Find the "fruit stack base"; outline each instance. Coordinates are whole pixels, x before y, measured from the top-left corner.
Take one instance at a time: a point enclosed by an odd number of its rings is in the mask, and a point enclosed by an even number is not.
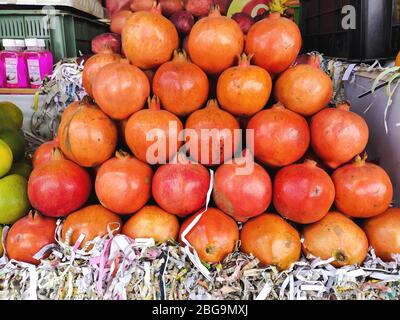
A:
[[[208,268],[212,279],[208,282],[189,260],[180,246],[172,244],[156,246],[153,240],[142,239],[134,241],[122,235],[97,239],[89,255],[79,251],[73,252],[73,248],[63,243],[47,248],[53,253],[37,267],[24,263],[9,261],[4,255],[0,261],[0,299],[30,299],[103,300],[107,299],[124,300],[168,300],[185,299],[198,300],[208,299],[225,300],[302,300],[306,299],[317,300],[393,300],[400,298],[400,255],[392,263],[384,263],[371,251],[362,267],[352,266],[337,269],[331,266],[329,261],[303,258],[287,271],[279,272],[273,267],[259,268],[257,259],[236,251],[225,259],[224,263]],[[101,269],[101,259],[105,260],[105,267]]]

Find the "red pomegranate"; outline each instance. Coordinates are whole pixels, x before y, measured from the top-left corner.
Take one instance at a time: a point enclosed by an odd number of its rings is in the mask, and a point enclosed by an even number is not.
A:
[[[382,168],[374,164],[366,162],[366,156],[363,160],[359,155],[354,163],[346,165],[336,170],[332,176],[336,191],[335,202],[336,207],[342,212],[352,217],[361,218],[368,218],[384,213],[389,207],[393,198],[393,188],[390,177]]]
[[[55,149],[50,161],[35,168],[31,173],[28,184],[28,197],[33,207],[43,214],[50,217],[63,217],[76,210],[85,204],[89,197],[91,190],[91,182],[89,174],[82,168],[73,162],[63,158],[59,149]]]
[[[304,116],[311,116],[328,106],[329,103],[333,95],[333,83],[329,76],[323,71],[310,65],[298,65],[287,70],[278,78],[275,84],[274,91],[275,99],[283,104],[289,109]]]
[[[152,189],[153,196],[158,205],[165,210],[180,217],[184,217],[197,211],[204,207],[206,203],[206,198],[210,182],[210,175],[208,170],[200,164],[194,163],[189,161],[184,154],[178,153],[176,159],[169,164],[164,165],[158,168],[153,178]]]
[[[182,144],[179,138],[183,130],[183,125],[179,118],[173,114],[165,110],[161,110],[159,98],[156,96],[148,100],[149,109],[141,110],[132,115],[129,119],[125,131],[125,139],[130,149],[139,160],[153,164],[167,163],[177,152]]]
[[[278,103],[271,108],[260,112],[253,117],[248,124],[247,129],[254,130],[254,154],[256,159],[272,167],[281,167],[289,165],[301,159],[308,149],[310,142],[310,131],[307,121],[301,116],[285,108],[282,104]]]
[[[334,169],[350,161],[357,155],[363,152],[367,146],[369,135],[368,125],[362,117],[350,111],[350,106],[348,103],[339,105],[335,108],[326,109],[321,111],[312,118],[311,125],[311,138],[312,146],[316,154],[330,167]]]
[[[329,211],[334,201],[335,195],[335,190],[333,182],[327,173],[321,169],[317,167],[314,161],[307,160],[302,164],[297,164],[286,167],[280,170],[277,174],[274,181],[274,189],[273,202],[276,209],[281,215],[294,222],[304,224],[308,224],[316,222],[322,219]]]
[[[119,34],[121,34],[124,27],[128,19],[131,17],[132,13],[131,11],[127,10],[122,10],[116,13],[111,16],[111,23],[110,28],[111,32]]]
[[[146,206],[131,217],[125,224],[121,232],[132,239],[141,238],[153,238],[158,243],[163,243],[169,241],[176,241],[179,233],[179,222],[177,217],[163,210],[156,206]]]
[[[297,25],[292,21],[281,16],[279,12],[274,12],[264,19],[254,24],[248,32],[246,40],[246,52],[250,54],[254,54],[254,58],[253,62],[257,65],[265,69],[272,75],[278,74],[286,70],[296,59],[300,51],[302,43],[301,33]]]
[[[34,212],[30,212],[28,215],[20,219],[13,225],[11,227],[7,234],[5,245],[7,253],[9,259],[11,259],[36,265],[40,264],[40,261],[33,257],[45,246],[55,242],[55,238],[56,220],[54,219],[45,217],[38,213]],[[49,254],[43,255],[43,259],[49,256]]]
[[[55,140],[49,141],[44,143],[36,149],[32,157],[32,164],[33,168],[46,163],[50,160],[53,153],[54,149],[59,147],[59,143],[57,138],[53,139]]]
[[[244,222],[251,218],[259,215],[265,212],[268,208],[272,199],[272,185],[270,177],[267,171],[261,166],[255,163],[250,152],[246,151],[241,159],[238,159],[231,163],[221,165],[216,171],[214,183],[213,198],[218,208],[234,218],[236,221]]]
[[[187,235],[186,238],[191,245],[195,248],[201,260],[210,263],[218,263],[225,259],[228,255],[234,251],[237,242],[239,238],[239,231],[237,225],[234,220],[219,210],[214,208],[208,208],[199,221]],[[181,243],[184,244],[182,241],[182,234],[200,212],[185,220],[181,227],[179,237]]]
[[[101,204],[106,208],[118,214],[131,214],[137,211],[143,207],[151,197],[151,185],[153,174],[151,167],[147,164],[142,162],[122,151],[118,151],[115,157],[109,160],[102,165],[97,172],[95,186],[96,194]]]
[[[220,109],[216,100],[210,100],[205,108],[192,113],[187,120],[185,129],[187,135],[186,140],[191,157],[197,161],[204,165],[217,165],[227,160],[231,159],[239,147],[241,140],[238,121],[229,113]]]
[[[291,265],[299,260],[301,255],[301,243],[299,234],[296,229],[279,216],[274,214],[264,214],[252,219],[245,223],[240,233],[241,251],[253,255],[258,258],[262,266],[274,265],[280,270],[287,270]]]

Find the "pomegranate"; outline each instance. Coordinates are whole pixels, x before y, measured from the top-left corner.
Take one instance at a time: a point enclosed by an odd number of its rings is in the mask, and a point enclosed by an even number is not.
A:
[[[137,211],[143,207],[151,197],[151,184],[153,173],[149,165],[138,160],[119,150],[115,157],[104,163],[99,169],[96,176],[95,188],[97,196],[101,204],[106,208],[118,214],[131,214]]]
[[[350,161],[357,155],[364,151],[368,143],[369,133],[368,125],[362,117],[350,111],[350,106],[347,104],[342,104],[334,108],[325,109],[321,111],[312,118],[311,125],[311,138],[312,146],[316,154],[330,167],[334,169]]]
[[[248,124],[247,129],[254,130],[254,149],[254,154],[256,159],[272,167],[281,167],[289,165],[301,159],[308,149],[310,142],[310,131],[307,121],[301,116],[285,108],[282,104],[279,103],[274,105],[271,109],[261,111],[252,118]]]
[[[111,33],[104,33],[92,39],[91,48],[93,53],[97,54],[104,53],[110,53],[121,54],[121,38],[119,34]]]
[[[252,254],[259,259],[262,266],[274,265],[280,270],[284,270],[289,269],[291,265],[299,260],[301,255],[301,243],[299,234],[296,229],[279,216],[274,214],[264,214],[252,219],[245,223],[240,233],[241,251],[248,254]]]
[[[303,250],[306,255],[311,255],[326,260],[332,257],[336,260],[331,264],[338,267],[356,264],[361,265],[365,259],[368,251],[368,241],[366,236],[362,229],[350,219],[338,212],[330,212],[321,220],[313,224],[306,226],[303,231]]]
[[[238,221],[244,222],[251,218],[259,215],[265,212],[271,203],[272,197],[272,185],[270,177],[266,170],[258,164],[253,162],[254,161],[249,151],[245,151],[243,157],[232,163],[221,165],[216,171],[214,184],[213,197],[217,207]]]
[[[208,17],[199,20],[193,27],[190,33],[188,41],[188,49],[191,60],[200,67],[207,73],[212,74],[219,74],[233,65],[236,60],[238,55],[242,53],[244,45],[244,36],[238,24],[233,20],[225,16],[221,16],[218,6],[215,6],[211,11]]]
[[[167,16],[170,16],[179,11],[182,11],[184,7],[183,2],[183,0],[159,0],[162,9],[162,13]]]
[[[131,116],[126,126],[125,133],[125,138],[130,149],[139,160],[152,164],[161,163],[165,163],[173,157],[179,149],[182,143],[178,138],[183,129],[181,121],[173,114],[165,110],[161,110],[159,98],[155,96],[153,99],[148,101],[149,109],[139,111]],[[153,140],[148,139],[149,132],[154,132]]]
[[[85,204],[89,197],[91,190],[91,182],[89,174],[83,169],[71,161],[64,159],[59,149],[55,149],[51,159],[46,163],[34,168],[30,176],[28,184],[28,196],[32,206],[43,214],[50,217],[63,217],[76,210]]]
[[[297,164],[286,167],[280,170],[277,174],[274,181],[274,189],[273,202],[276,209],[282,216],[294,222],[304,224],[308,224],[316,222],[322,219],[329,211],[333,203],[335,196],[335,190],[333,182],[327,173],[321,169],[317,167],[315,161],[307,160],[302,164]]]
[[[368,218],[384,213],[389,207],[393,198],[393,188],[389,175],[380,167],[371,163],[366,163],[366,156],[363,160],[359,155],[354,163],[346,165],[338,169],[333,173],[332,178],[336,188],[335,205],[340,211],[352,217],[361,218]]]
[[[7,253],[9,259],[13,259],[19,261],[36,265],[40,265],[40,261],[33,257],[45,246],[55,242],[55,238],[56,220],[51,218],[45,217],[36,212],[32,211],[26,216],[17,221],[10,229],[7,234],[5,245]],[[45,258],[49,257],[49,252],[42,257]]]
[[[112,231],[115,233],[119,233],[122,225],[122,222],[119,216],[108,210],[100,205],[94,205],[83,208],[69,215],[65,220],[62,229],[62,240],[72,245],[76,244],[81,234],[85,235],[84,239],[78,248],[84,248],[89,241],[91,241],[97,237],[102,237]],[[92,246],[86,247],[89,251]]]
[[[302,43],[301,33],[297,25],[292,21],[281,16],[279,12],[273,12],[266,18],[255,23],[248,32],[246,40],[246,52],[254,54],[254,58],[253,62],[257,65],[267,70],[272,75],[278,74],[286,70],[296,59],[300,51]]]
[[[186,11],[190,12],[192,14],[197,17],[201,17],[206,16],[209,12],[213,4],[213,0],[184,0],[184,4]]]
[[[220,109],[216,100],[210,100],[206,108],[197,111],[190,115],[186,123],[186,128],[188,136],[186,141],[192,158],[204,165],[217,165],[233,157],[241,142],[239,135],[240,133],[240,127],[238,121],[229,113]],[[191,129],[195,134],[190,136]],[[207,146],[209,150],[202,150]],[[209,130],[209,132],[204,130]]]
[[[189,34],[194,24],[194,18],[192,14],[186,11],[176,11],[170,18],[171,22],[174,24],[179,34],[183,37]]]
[[[128,19],[131,17],[132,13],[131,11],[127,10],[122,10],[116,13],[111,17],[111,21],[110,30],[114,33],[118,34],[122,34],[122,31]]]
[[[262,110],[269,100],[272,88],[272,80],[267,71],[257,66],[250,66],[251,57],[244,54],[239,58],[239,65],[225,70],[218,79],[217,90],[217,96],[222,108],[236,116],[249,117]]]
[[[208,208],[208,209],[193,228],[186,236],[187,241],[192,245],[197,252],[201,260],[210,263],[217,263],[223,261],[228,255],[234,251],[237,242],[239,238],[239,231],[237,225],[234,220],[219,210],[214,208]],[[200,212],[185,220],[181,227],[179,237],[181,243],[184,244],[182,241],[182,234],[193,220],[200,214]]]
[[[400,209],[396,208],[391,208],[382,214],[366,220],[363,227],[370,243],[378,257],[385,261],[393,261],[393,254],[400,254]]]
[[[59,147],[59,143],[57,138],[53,139],[55,140],[49,141],[44,143],[36,149],[32,157],[32,164],[33,168],[38,167],[39,165],[47,163],[50,160],[53,153],[54,148],[55,148]]]
[[[150,11],[140,11],[133,14],[126,23],[122,33],[122,41],[123,51],[132,64],[142,69],[150,69],[155,68],[170,60],[173,52],[179,45],[179,37],[176,29],[171,21],[161,15],[161,8],[159,4],[157,7],[153,7]]]
[[[329,104],[333,94],[333,86],[332,81],[328,75],[323,71],[310,65],[299,65],[290,68],[281,75],[276,82],[274,90],[274,93],[276,100],[281,102],[289,109],[304,116],[311,116],[323,109]]]
[[[242,31],[246,36],[251,27],[255,22],[255,21],[252,17],[252,16],[244,12],[238,12],[233,15],[232,18],[234,20],[238,23]]]
[[[102,68],[98,73],[92,87],[95,100],[102,110],[105,113],[113,119],[122,120],[127,118],[144,107],[146,100],[150,93],[150,83],[144,72],[135,66],[120,62],[121,63],[112,63]]]
[[[177,239],[179,230],[179,223],[177,217],[163,210],[156,206],[146,206],[131,217],[125,224],[121,232],[132,239],[141,238],[153,238],[158,243],[163,243],[169,241],[174,241]]]
[[[154,5],[155,0],[132,0],[131,3],[130,7],[131,11],[135,12],[140,11],[148,11],[152,9]]]

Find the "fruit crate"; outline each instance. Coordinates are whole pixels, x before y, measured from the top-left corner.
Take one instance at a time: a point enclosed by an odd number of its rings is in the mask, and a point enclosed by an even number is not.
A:
[[[6,38],[17,39],[34,38],[45,39],[47,46],[53,53],[55,62],[63,58],[79,56],[80,53],[85,54],[91,52],[91,41],[95,36],[108,31],[108,25],[95,19],[81,15],[76,14],[63,9],[56,9],[49,11],[32,9],[32,10],[18,9],[8,10],[0,6],[0,40]]]
[[[317,50],[328,56],[340,58],[358,62],[363,61],[371,61],[377,59],[389,59],[395,57],[400,48],[400,0],[331,0],[327,1],[313,0],[302,0],[302,30],[304,42],[304,51],[310,51]],[[346,14],[342,14],[342,8],[347,5],[352,5],[355,9],[356,17],[356,28],[347,30],[343,28],[342,22]]]

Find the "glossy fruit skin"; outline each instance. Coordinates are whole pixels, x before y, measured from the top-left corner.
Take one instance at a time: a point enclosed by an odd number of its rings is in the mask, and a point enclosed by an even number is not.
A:
[[[19,108],[14,104],[10,102],[6,101],[2,101],[1,103],[0,101],[0,131],[2,131],[6,129],[16,130],[20,130],[22,128],[23,122],[23,113],[20,108]]]
[[[263,214],[246,222],[243,227],[240,234],[241,245],[240,250],[245,253],[252,254],[259,259],[262,266],[274,265],[280,270],[285,270],[290,268],[291,264],[299,261],[301,254],[301,245],[300,236],[296,229],[279,216],[274,214]]]
[[[88,95],[93,98],[92,86],[95,78],[100,69],[108,64],[115,62],[119,62],[122,58],[121,55],[112,53],[101,53],[93,56],[88,59],[84,65],[84,68],[82,78],[82,83],[85,90]]]
[[[123,33],[122,32],[123,28],[128,20],[132,14],[132,12],[128,10],[122,10],[118,12],[111,17],[111,23],[110,28],[111,32],[119,34]]]
[[[133,215],[123,226],[122,233],[133,239],[140,238],[153,238],[158,243],[164,243],[168,241],[174,241],[177,239],[179,231],[179,222],[176,216],[167,212],[156,206],[146,206]]]
[[[210,175],[208,170],[200,164],[190,163],[182,163],[178,162],[164,165],[158,168],[154,176],[152,186],[152,193],[155,200],[160,207],[167,211],[180,217],[184,217],[196,212],[205,206],[206,202],[206,198],[210,183]]]
[[[158,99],[156,96],[149,104],[149,109],[141,110],[132,115],[129,119],[125,129],[125,138],[128,145],[133,154],[140,160],[152,164],[168,162],[176,153],[182,144],[182,142],[178,141],[179,135],[183,129],[183,125],[179,118],[173,114],[165,110],[160,110],[160,104]],[[155,130],[160,130],[166,138],[166,142],[165,153],[166,159],[162,159],[164,155],[159,154],[153,159],[147,159],[147,152],[151,153],[152,158],[155,153],[151,152],[151,148],[157,142],[153,141],[147,141],[147,136],[149,132],[153,132]],[[170,150],[170,144],[171,144],[177,147]],[[172,127],[170,128],[170,124],[174,125],[176,129]]]
[[[33,258],[44,246],[55,243],[56,220],[51,218],[45,217],[38,213],[31,212],[30,214],[20,219],[11,227],[7,234],[5,246],[9,260],[13,259],[19,261],[36,265],[40,264],[39,260]],[[42,257],[44,258],[48,257],[49,253]]]
[[[65,220],[62,229],[62,239],[66,241],[66,235],[72,231],[70,235],[69,244],[73,246],[77,241],[81,234],[85,234],[84,240],[79,247],[83,248],[87,242],[92,240],[99,236],[101,237],[107,234],[109,230],[111,231],[119,228],[118,230],[113,232],[120,233],[122,222],[119,216],[103,207],[100,205],[93,205],[81,209],[69,215]]]
[[[36,149],[32,157],[32,164],[33,168],[46,163],[50,160],[54,149],[59,147],[59,143],[57,137],[56,139],[44,143]]]
[[[262,110],[269,100],[272,88],[272,80],[268,72],[257,66],[250,65],[250,58],[245,55],[242,55],[238,66],[230,68],[224,71],[218,79],[217,88],[217,96],[222,108],[236,116],[249,117]]]
[[[201,260],[210,263],[217,263],[223,261],[228,255],[234,251],[237,242],[239,238],[239,231],[236,222],[230,217],[219,210],[214,208],[208,208],[199,221],[187,235],[186,238],[191,245],[195,248]],[[180,242],[184,245],[182,241],[182,234],[196,216],[204,210],[201,210],[200,212],[185,220],[181,227],[179,237]]]
[[[233,65],[237,60],[237,56],[242,53],[244,46],[244,36],[238,24],[233,20],[225,16],[221,16],[219,9],[211,12],[208,17],[198,20],[193,27],[189,35],[188,42],[188,49],[191,60],[208,74],[219,74]]]
[[[333,203],[335,196],[335,190],[333,182],[327,173],[321,169],[317,167],[315,162],[306,160],[304,164],[295,164],[284,168],[279,171],[275,177],[273,189],[274,188],[273,202],[276,209],[282,216],[294,222],[302,224],[308,224],[316,222],[322,219],[329,211]]]
[[[332,81],[328,75],[323,71],[310,65],[298,65],[287,70],[277,79],[274,89],[274,94],[275,98],[289,109],[304,116],[311,116],[323,109],[328,105],[333,95],[333,86]]]
[[[224,164],[219,167],[215,174],[213,194],[213,198],[218,208],[234,218],[237,221],[244,222],[265,212],[268,208],[272,199],[272,183],[268,172],[261,166],[253,162],[254,168],[250,174],[241,174],[239,170],[245,166],[240,162],[246,160],[245,156],[243,158],[230,164]],[[248,163],[253,160],[247,157]]]
[[[197,146],[197,151],[195,147],[191,148],[189,144],[190,157],[201,164],[208,166],[221,164],[226,160],[231,159],[237,150],[240,144],[240,137],[237,137],[240,127],[239,122],[229,113],[220,109],[216,100],[210,100],[206,108],[196,111],[190,115],[186,122],[186,130],[191,129],[196,133],[191,143],[189,138],[187,138],[186,142]],[[212,137],[202,134],[202,130],[217,130],[216,132],[220,139],[219,147],[216,143],[212,144]],[[225,141],[230,142],[231,146],[225,153]],[[208,150],[203,150],[201,145],[206,146],[208,142]]]
[[[252,118],[248,124],[247,129],[254,130],[254,151],[251,147],[256,159],[272,167],[281,167],[289,165],[301,159],[309,147],[310,143],[310,130],[307,121],[301,116],[287,109],[280,104],[276,104],[270,109],[264,110],[258,113]]]
[[[29,199],[33,207],[46,216],[53,217],[63,217],[78,209],[84,205],[88,199],[91,191],[91,182],[89,174],[82,168],[73,162],[63,158],[56,152],[50,161],[37,167],[32,172],[28,184],[28,193]]]
[[[152,11],[143,11],[135,12],[128,20],[122,32],[122,45],[126,56],[132,64],[142,69],[150,69],[155,68],[170,60],[173,52],[179,45],[179,37],[175,27],[168,19],[162,16],[160,12]]]
[[[0,178],[4,176],[10,171],[13,161],[13,154],[11,149],[6,142],[0,139]]]
[[[184,117],[201,108],[207,100],[209,92],[209,84],[207,76],[199,67],[187,60],[186,53],[176,51],[173,60],[162,65],[157,71],[153,80],[153,91],[155,95],[159,97],[163,106],[167,111],[171,112],[180,117]]]
[[[117,156],[109,160],[102,165],[97,172],[95,186],[96,194],[101,204],[106,208],[118,214],[124,215],[134,213],[143,207],[151,197],[151,183],[153,175],[153,171],[149,165],[138,160],[126,154],[117,152]]]
[[[83,167],[94,167],[100,165],[111,157],[115,151],[117,143],[117,129],[115,123],[102,111],[97,106],[83,100],[77,105],[73,105],[71,110],[66,109],[62,117],[58,132],[58,136],[60,147],[66,157]]]
[[[27,181],[24,177],[17,175],[8,175],[0,180],[0,224],[12,224],[19,219],[28,213],[30,206],[27,193]]]
[[[336,267],[342,267],[348,265],[352,265],[356,264],[361,265],[365,259],[368,251],[368,240],[363,230],[355,223],[344,215],[338,212],[330,212],[321,220],[313,224],[306,226],[303,230],[303,250],[305,255],[310,255],[326,260],[332,257],[336,259],[332,264]]]
[[[267,70],[272,75],[278,74],[286,70],[295,60],[300,51],[302,43],[301,33],[297,25],[292,21],[286,18],[281,17],[279,13],[273,13],[266,18],[254,24],[247,33],[245,52],[254,55],[253,63]]]
[[[359,218],[368,218],[384,213],[389,207],[393,198],[393,188],[390,177],[381,167],[371,163],[367,163],[359,157],[358,157],[354,163],[346,165],[338,169],[333,173],[332,178],[335,185],[336,192],[335,201],[335,206],[342,212],[352,217]]]
[[[383,260],[388,262],[393,260],[392,254],[400,254],[400,245],[399,241],[400,231],[400,209],[396,208],[391,208],[382,214],[369,219],[365,221],[363,228],[368,238],[370,244],[373,248],[377,256]]]
[[[143,71],[131,64],[121,63],[112,63],[104,67],[99,71],[93,84],[93,94],[96,102],[102,110],[106,114],[113,119],[120,120],[126,119],[134,113],[143,108],[150,93],[150,83]]]
[[[21,160],[22,158],[25,154],[25,149],[26,147],[24,134],[22,130],[3,130],[5,131],[0,131],[0,139],[7,143],[10,148],[11,148],[13,155],[13,161],[15,162]]]
[[[330,167],[334,169],[352,160],[356,156],[364,151],[367,145],[369,137],[369,130],[366,121],[360,116],[350,111],[350,106],[346,104],[337,107],[323,110],[318,113],[312,118],[310,126],[311,128],[311,137],[312,146],[316,154]]]

